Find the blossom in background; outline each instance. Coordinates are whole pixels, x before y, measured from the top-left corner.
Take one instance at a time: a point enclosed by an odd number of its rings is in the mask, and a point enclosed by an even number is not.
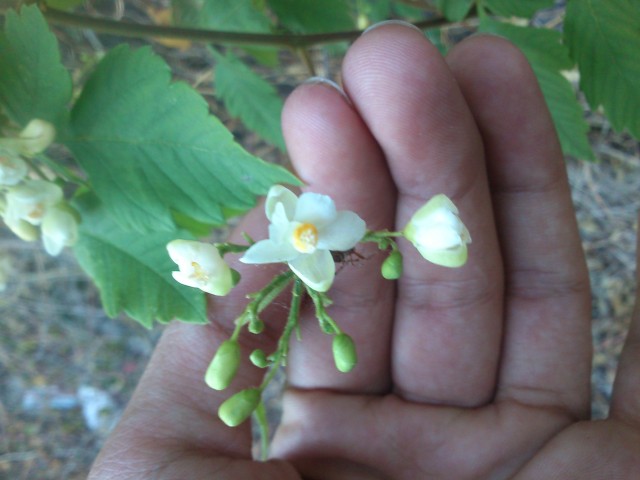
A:
[[[223,296],[227,294],[233,286],[233,276],[231,270],[221,257],[218,250],[214,245],[202,242],[183,240],[173,240],[167,246],[167,250],[171,259],[179,266],[179,271],[172,272],[173,278],[180,283],[191,287],[198,288],[203,291],[214,295]]]
[[[44,151],[53,141],[56,135],[55,128],[51,123],[40,119],[33,119],[27,125],[16,137],[0,138],[0,146],[14,151],[26,157],[32,157]]]
[[[12,186],[17,184],[24,179],[28,172],[28,167],[26,163],[17,153],[10,149],[0,146],[0,185],[7,186]]]
[[[57,184],[43,180],[27,180],[14,187],[9,188],[6,195],[6,205],[4,215],[5,221],[10,228],[21,220],[29,223],[32,225],[40,225],[48,208],[61,202],[63,198],[63,191]]]
[[[76,219],[72,213],[63,207],[57,205],[47,210],[43,219],[41,227],[44,247],[47,253],[52,256],[56,256],[62,251],[64,247],[71,246],[76,243],[78,235],[78,227]]]
[[[414,214],[403,231],[406,238],[413,243],[423,257],[435,264],[447,267],[458,267],[466,264],[468,252],[467,244],[472,242],[469,232],[458,216],[458,209],[447,196],[440,194],[432,198]]]
[[[21,153],[28,157],[33,156],[45,150],[53,141],[55,137],[55,129],[53,125],[46,121],[38,119],[32,119],[27,125],[19,134],[19,148]]]
[[[299,197],[284,187],[277,185],[271,188],[267,196],[265,207],[266,215],[270,222],[268,239],[262,240],[251,246],[240,260],[245,263],[256,264],[287,262],[290,268],[310,287],[320,292],[325,292],[331,287],[335,274],[335,264],[330,251],[346,251],[352,248],[362,239],[366,232],[365,222],[356,214],[350,211],[337,211],[333,201],[329,196],[313,193],[304,193]]]

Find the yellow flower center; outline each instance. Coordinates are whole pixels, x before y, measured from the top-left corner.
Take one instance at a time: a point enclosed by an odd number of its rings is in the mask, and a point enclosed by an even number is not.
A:
[[[192,260],[191,265],[193,269],[193,274],[190,276],[197,281],[202,285],[206,284],[209,280],[209,276],[201,266],[196,262]]]
[[[293,230],[293,244],[296,249],[297,250],[302,253],[311,253],[315,251],[318,240],[318,233],[317,229],[313,224],[307,223],[302,223]]]

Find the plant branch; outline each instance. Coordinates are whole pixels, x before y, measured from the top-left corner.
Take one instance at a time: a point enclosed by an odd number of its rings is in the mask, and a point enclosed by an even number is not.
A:
[[[90,29],[100,33],[104,33],[129,37],[159,37],[180,39],[218,44],[251,45],[266,45],[297,48],[320,44],[354,40],[362,34],[362,30],[357,30],[315,34],[267,34],[232,32],[139,24],[94,17],[61,11],[39,2],[39,6],[48,22],[57,25]],[[426,19],[415,24],[418,28],[423,29],[455,25],[442,18]]]

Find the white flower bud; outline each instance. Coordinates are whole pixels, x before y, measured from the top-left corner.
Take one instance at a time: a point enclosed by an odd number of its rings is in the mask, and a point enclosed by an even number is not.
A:
[[[471,238],[467,229],[458,216],[458,210],[448,197],[442,194],[435,196],[415,213],[404,230],[405,237],[412,242],[424,258],[435,264],[448,267],[459,267],[465,264],[467,259],[467,244],[471,242]]]
[[[37,228],[33,225],[21,219],[19,219],[11,222],[7,221],[6,224],[9,229],[17,236],[22,240],[29,242],[37,240],[39,237],[39,232]]]
[[[43,151],[53,142],[56,133],[53,125],[46,121],[39,119],[32,119],[21,132],[19,135],[19,152],[26,156],[31,157]]]
[[[17,153],[10,149],[4,148],[0,146],[0,185],[11,186],[18,184],[28,174],[28,167],[26,163]]]
[[[45,215],[42,224],[42,236],[44,247],[47,253],[52,256],[57,256],[64,248],[75,244],[78,236],[78,227],[76,219],[73,214],[63,207],[57,205],[49,209]]]

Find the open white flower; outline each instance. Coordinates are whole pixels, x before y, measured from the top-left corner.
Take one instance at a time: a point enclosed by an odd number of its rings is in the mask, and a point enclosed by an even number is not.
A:
[[[255,264],[287,262],[291,269],[310,287],[320,292],[325,292],[331,287],[335,274],[335,264],[330,251],[346,251],[352,248],[362,239],[366,232],[365,222],[356,214],[350,211],[337,211],[333,201],[329,196],[313,193],[303,193],[299,198],[292,192],[282,186],[276,185],[271,188],[267,196],[265,208],[266,215],[270,222],[268,239],[260,241],[251,246],[240,260],[245,263]]]
[[[467,244],[472,242],[469,232],[458,216],[458,209],[446,195],[440,194],[430,199],[427,203],[416,212],[408,223],[404,230],[404,236],[413,243],[423,257],[435,264],[447,267],[460,267],[466,263],[468,254]]]
[[[11,186],[18,184],[28,173],[28,167],[26,163],[17,153],[10,149],[4,148],[0,146],[0,185]]]
[[[54,206],[49,209],[45,215],[42,222],[42,236],[44,247],[47,253],[52,256],[56,256],[62,251],[64,247],[72,246],[76,243],[78,235],[78,227],[76,219],[71,212],[60,206]]]
[[[27,180],[14,187],[10,187],[6,196],[6,202],[5,219],[6,223],[10,225],[19,223],[19,219],[34,225],[40,225],[48,208],[60,202],[63,198],[63,191],[57,184],[43,180]]]
[[[233,286],[233,279],[231,270],[221,257],[217,248],[212,244],[201,242],[185,240],[173,240],[167,246],[167,250],[171,259],[179,266],[179,271],[172,272],[173,278],[180,283],[214,295],[223,296],[229,292]]]

